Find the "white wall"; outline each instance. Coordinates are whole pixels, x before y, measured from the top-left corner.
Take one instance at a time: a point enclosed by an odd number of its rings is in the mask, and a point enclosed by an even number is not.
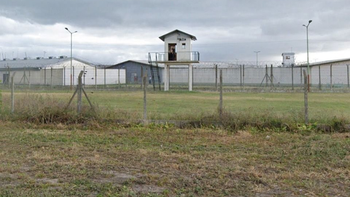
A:
[[[237,68],[218,68],[217,73],[217,77],[219,81],[219,77],[220,69],[222,69],[223,73],[223,83],[228,84],[240,84],[241,81],[248,85],[260,85],[261,83],[266,84],[266,68],[244,67],[244,78],[243,75],[243,68]],[[273,67],[273,82],[275,86],[280,85],[290,85],[294,82],[294,85],[298,85],[302,83],[300,74],[303,70],[300,68],[293,68],[293,77],[294,81],[292,83],[292,68]],[[204,68],[198,67],[193,68],[193,79],[195,84],[210,84],[215,83],[215,67],[208,67]],[[188,83],[188,68],[185,67],[177,68],[175,66],[170,68],[170,83]],[[269,66],[267,70],[268,80],[270,84],[271,73],[271,69]]]

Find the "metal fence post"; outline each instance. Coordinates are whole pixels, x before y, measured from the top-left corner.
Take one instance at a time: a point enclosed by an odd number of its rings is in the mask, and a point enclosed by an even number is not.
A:
[[[2,90],[0,88],[0,112],[2,112]]]
[[[106,67],[104,67],[104,88],[106,88]]]
[[[332,63],[330,66],[330,88],[331,92],[333,89],[332,76],[333,78],[332,69]]]
[[[240,85],[242,88],[243,83],[242,82],[242,65],[239,65],[239,69],[240,79]]]
[[[294,64],[292,64],[291,69],[291,73],[292,77],[291,75],[292,79],[291,78],[292,81],[292,90],[294,90]]]
[[[265,87],[269,86],[268,85],[268,67],[266,63],[265,70],[265,78],[266,82]]]
[[[220,96],[219,109],[219,113],[220,119],[222,118],[223,110],[223,91],[222,93],[223,89],[222,91],[223,81],[222,74],[222,70],[220,70]]]
[[[300,68],[300,82],[302,88],[303,86],[303,71],[301,66]]]
[[[319,64],[319,90],[321,90],[321,68]]]
[[[146,75],[144,76],[143,77],[143,85],[144,83],[143,88],[144,93],[143,104],[143,120],[144,124],[148,124],[147,117],[147,95],[146,97],[147,93],[146,95],[147,90],[146,86],[147,80],[147,75]]]
[[[141,73],[141,78],[142,76],[141,85],[141,90],[143,90],[143,86],[144,84],[143,80],[144,74],[144,65],[143,65],[140,67],[141,71],[140,69]]]
[[[7,83],[9,88],[11,88],[10,77],[11,79],[11,73],[10,68],[7,63],[8,73]]]
[[[218,82],[217,78],[219,78],[217,76],[218,72],[217,74],[218,68],[218,67],[215,63],[215,87],[217,91],[218,89]]]
[[[305,124],[307,125],[309,123],[308,112],[308,81],[307,77],[308,78],[305,70],[303,70],[304,76],[304,102],[305,118]]]
[[[242,82],[243,83],[242,86],[243,84],[243,88],[244,90],[244,86],[245,82],[244,84],[245,72],[245,65],[243,63],[243,70],[242,75],[243,73]]]
[[[48,85],[47,84],[47,70],[45,66],[44,71],[44,86]]]
[[[347,65],[347,86],[349,89],[350,86],[350,84],[349,81],[350,83],[349,78],[349,65]]]
[[[78,94],[77,97],[78,95],[77,100],[77,113],[79,114],[81,113],[82,99],[82,76],[84,72],[85,71],[81,71],[78,77],[78,81],[77,94]]]
[[[97,66],[95,66],[95,88],[97,91]]]
[[[63,70],[63,76],[64,74],[63,78],[64,80],[63,81],[63,85],[66,86],[66,68],[64,65]]]
[[[16,73],[14,73],[11,78],[11,113],[14,113],[15,107],[14,90],[14,85],[15,87],[14,82],[14,77]]]
[[[51,89],[53,86],[53,67],[51,67],[51,83],[50,81],[51,85],[50,83]]]
[[[118,82],[119,88],[121,88],[120,77],[120,67],[118,70]]]
[[[273,70],[273,66],[271,63],[271,69],[270,67],[271,70],[270,71],[271,75],[270,73],[271,78],[270,76],[271,80],[270,83],[272,88],[273,84],[273,77],[274,79]]]

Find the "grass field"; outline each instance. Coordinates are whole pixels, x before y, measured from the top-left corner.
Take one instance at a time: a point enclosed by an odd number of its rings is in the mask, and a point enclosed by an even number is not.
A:
[[[61,125],[42,128],[24,128],[16,123],[1,122],[0,143],[1,162],[0,167],[0,196],[345,196],[350,196],[350,133],[323,134],[311,132],[297,133],[262,132],[255,130],[232,133],[216,129],[179,129],[174,127],[150,125],[146,127],[138,125],[126,128],[122,127],[113,127],[94,129],[75,129],[70,126]]]
[[[185,91],[169,92],[157,92],[149,91],[147,95],[147,106],[149,117],[155,119],[171,119],[175,117],[182,117],[195,116],[199,114],[206,114],[216,112],[219,102],[219,94],[216,92],[189,92]],[[224,94],[224,107],[227,111],[234,112],[247,112],[263,116],[267,114],[274,114],[278,116],[302,114],[304,110],[304,106],[303,93],[244,93],[230,92]],[[350,93],[309,93],[309,111],[311,120],[319,121],[331,119],[336,116],[346,119],[350,119]],[[139,116],[140,119],[143,111],[143,93],[139,91],[88,91],[89,97],[96,106],[105,107],[109,109],[115,109],[127,111]],[[63,104],[67,104],[72,95],[72,92],[62,91],[56,91],[54,92],[43,92],[17,93],[16,96],[17,101],[16,105],[18,111],[37,101],[38,95],[41,95],[43,100],[55,102],[58,100],[63,102]],[[10,97],[9,92],[3,92],[3,105],[9,107],[10,105]],[[74,100],[72,106],[76,106],[76,101]],[[82,101],[87,105],[86,99]]]
[[[2,91],[3,108],[0,123],[0,196],[259,196],[350,196],[350,133],[321,132],[310,125],[303,125],[303,93],[224,93],[225,110],[236,114],[225,122],[266,120],[267,127],[245,125],[232,131],[220,126],[190,127],[181,128],[170,124],[154,124],[144,125],[136,123],[120,124],[109,119],[140,119],[143,107],[141,92],[87,92],[96,107],[98,118],[84,111],[82,120],[74,114],[61,112],[73,93],[64,91],[16,93],[15,114],[9,114],[9,92]],[[200,117],[210,117],[218,111],[219,95],[215,92],[148,92],[148,112],[151,119],[183,119],[190,120]],[[348,93],[310,93],[310,118],[314,123],[334,121],[334,117],[349,122]],[[269,127],[275,125],[277,120],[283,123],[295,122],[296,126],[288,132],[280,128]],[[57,121],[33,121],[48,118]],[[73,113],[76,102],[71,105]]]

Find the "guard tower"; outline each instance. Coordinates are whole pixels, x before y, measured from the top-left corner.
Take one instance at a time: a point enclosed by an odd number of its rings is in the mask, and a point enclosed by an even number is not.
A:
[[[282,63],[283,67],[291,67],[295,65],[295,53],[291,52],[287,52],[289,53],[282,53],[283,61]]]
[[[169,91],[170,77],[170,66],[188,66],[189,71],[188,73],[189,91],[192,91],[193,77],[193,68],[192,63],[199,63],[199,52],[192,50],[191,40],[195,41],[196,37],[177,29],[164,35],[159,37],[164,43],[164,52],[150,52],[148,55],[148,60],[150,64],[155,64],[156,67],[158,67],[158,64],[164,64],[164,91]]]

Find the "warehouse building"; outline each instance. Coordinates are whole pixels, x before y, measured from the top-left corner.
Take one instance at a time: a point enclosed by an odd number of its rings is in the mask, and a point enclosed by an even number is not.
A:
[[[108,70],[76,58],[72,58],[72,65],[71,63],[71,59],[66,56],[61,56],[59,57],[52,57],[46,58],[38,57],[33,59],[29,58],[19,59],[15,58],[11,60],[5,59],[0,62],[0,82],[6,84],[10,82],[10,77],[14,76],[14,83],[17,84],[40,85],[63,86],[77,85],[78,83],[79,72],[84,71],[84,73],[82,81],[84,85],[108,85],[121,83],[121,84],[125,83],[125,69]]]
[[[163,80],[163,70],[164,70],[163,66],[157,66],[149,64],[147,60],[129,60],[110,66],[106,67],[111,70],[116,69],[120,69],[125,70],[126,74],[126,83],[129,84],[141,84],[142,82],[142,76],[147,75],[147,79],[148,83],[152,84],[154,79],[155,84],[158,84],[158,79],[161,84]]]

